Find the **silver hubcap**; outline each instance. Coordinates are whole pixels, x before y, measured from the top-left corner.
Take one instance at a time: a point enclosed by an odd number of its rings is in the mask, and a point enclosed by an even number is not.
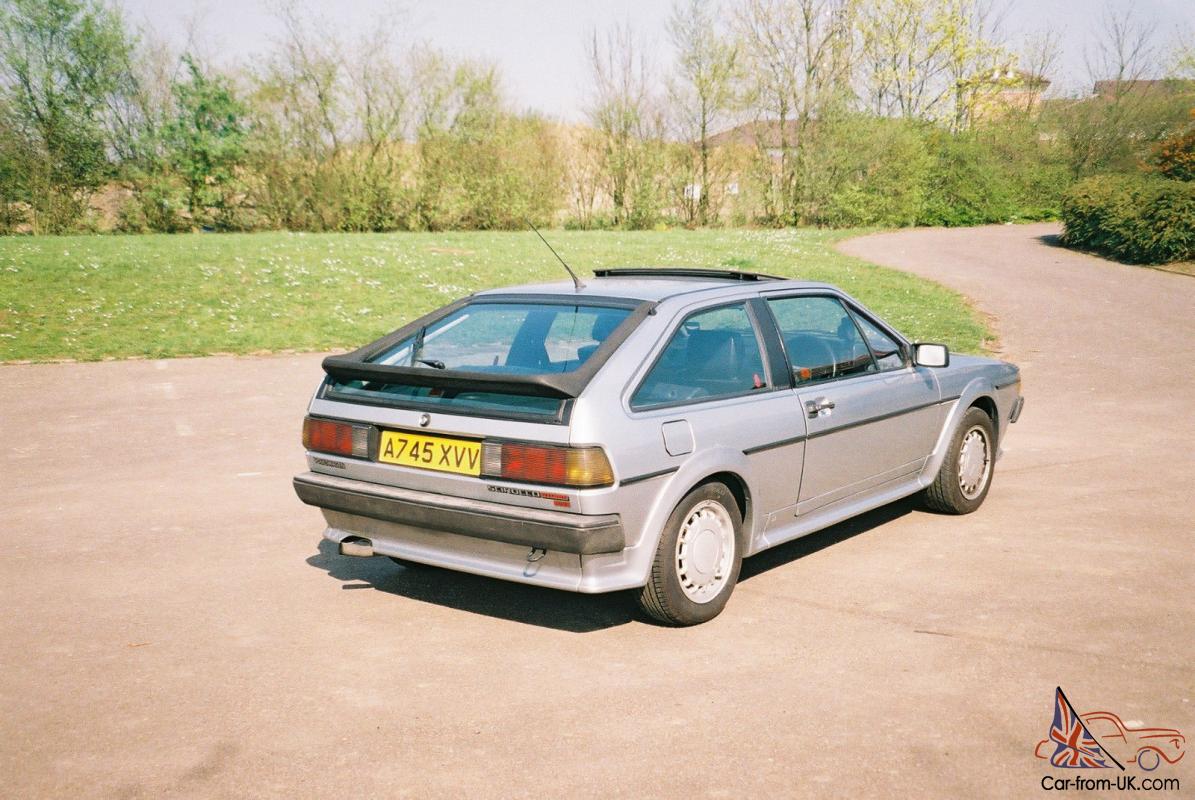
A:
[[[958,473],[959,487],[965,499],[974,500],[983,490],[989,477],[991,465],[990,451],[987,436],[982,427],[975,426],[967,431],[962,440],[958,458]]]
[[[683,593],[694,603],[706,603],[718,595],[727,583],[734,555],[735,541],[734,527],[729,512],[718,502],[706,500],[695,506],[688,514],[677,538],[676,557],[676,570]]]

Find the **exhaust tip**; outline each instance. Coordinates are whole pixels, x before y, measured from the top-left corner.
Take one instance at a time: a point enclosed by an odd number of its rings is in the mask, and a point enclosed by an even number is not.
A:
[[[374,553],[372,545],[372,541],[364,537],[350,536],[343,540],[339,544],[339,551],[341,555],[357,557],[372,557]]]

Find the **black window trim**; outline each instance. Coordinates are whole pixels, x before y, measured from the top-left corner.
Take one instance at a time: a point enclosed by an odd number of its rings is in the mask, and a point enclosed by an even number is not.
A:
[[[656,302],[627,298],[579,295],[512,293],[487,295],[471,295],[414,320],[391,333],[352,352],[326,357],[321,365],[327,375],[341,381],[361,380],[449,388],[458,388],[569,399],[578,397],[604,364],[647,316],[655,312]],[[583,364],[571,372],[536,374],[501,374],[378,364],[371,361],[377,355],[461,308],[474,303],[535,303],[552,305],[612,307],[629,309],[630,313]]]
[[[892,335],[886,326],[879,325],[868,315],[864,314],[851,303],[843,301],[848,313],[871,355],[877,373],[891,372],[909,367],[908,348],[901,338]],[[859,322],[859,318],[866,320],[877,328],[881,334],[885,334],[896,343],[901,360],[901,366],[884,369],[880,368],[874,349]]]
[[[479,409],[460,406],[454,407],[397,397],[394,401],[386,401],[378,398],[346,394],[336,391],[332,386],[333,378],[326,375],[317,393],[317,398],[329,402],[355,404],[382,408],[421,411],[443,415],[557,425],[567,425],[570,421],[572,411],[575,401],[572,397],[561,399],[554,413],[537,414],[532,412],[513,410]],[[505,392],[517,396],[520,392]]]
[[[768,312],[772,319],[772,324],[778,337],[790,378],[790,384],[797,392],[808,388],[893,372],[897,369],[907,369],[910,365],[910,347],[907,340],[898,334],[889,326],[876,319],[873,315],[866,313],[847,297],[839,293],[822,289],[815,290],[772,292],[761,294],[761,298],[767,305],[768,301],[804,297],[823,297],[838,301],[847,313],[863,341],[876,368],[875,372],[865,372],[835,377],[804,384],[797,384],[792,374],[793,370],[787,351],[779,323],[769,305]],[[856,313],[876,326],[879,330],[891,336],[898,344],[902,357],[902,367],[893,369],[880,370],[869,342],[854,317]]]
[[[773,379],[773,371],[769,357],[769,348],[765,344],[766,336],[762,322],[758,316],[758,310],[753,305],[752,300],[758,299],[758,295],[750,295],[697,308],[687,313],[667,331],[667,335],[660,338],[666,342],[654,356],[650,365],[626,397],[627,408],[633,413],[645,413],[757,396],[767,394],[791,387],[776,384]],[[766,381],[766,386],[734,394],[689,399],[645,406],[634,406],[633,399],[650,376],[669,347],[677,333],[689,319],[696,315],[719,309],[740,305],[744,307],[759,349]]]

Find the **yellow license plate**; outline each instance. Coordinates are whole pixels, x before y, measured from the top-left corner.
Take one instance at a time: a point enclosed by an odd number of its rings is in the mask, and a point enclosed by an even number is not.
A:
[[[399,431],[381,431],[378,454],[378,460],[390,464],[476,476],[480,474],[482,451],[480,442],[430,436]]]

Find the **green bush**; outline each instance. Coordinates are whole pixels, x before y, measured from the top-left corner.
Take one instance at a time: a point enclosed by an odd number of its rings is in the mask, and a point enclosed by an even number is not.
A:
[[[1171,180],[1154,175],[1097,175],[1077,183],[1063,196],[1062,217],[1065,226],[1062,240],[1064,244],[1100,252],[1129,263],[1156,264],[1195,259],[1195,183]]]
[[[805,193],[807,206],[817,210],[803,215],[803,221],[835,227],[876,226],[906,226],[916,224],[924,204],[926,183],[931,163],[921,126],[908,121],[852,115],[823,128],[819,133],[818,144],[826,146],[811,153],[820,163],[812,173],[810,185]]]
[[[933,159],[927,181],[925,201],[918,219],[918,224],[936,226],[966,226],[1010,221],[1015,215],[1014,191],[1007,168],[988,145],[973,135],[936,131],[930,138],[930,148]]]
[[[192,221],[187,211],[187,188],[178,176],[165,173],[157,173],[148,175],[138,175],[134,181],[132,194],[118,207],[114,230],[124,233],[142,233],[150,231],[172,233],[184,232],[192,230]]]

